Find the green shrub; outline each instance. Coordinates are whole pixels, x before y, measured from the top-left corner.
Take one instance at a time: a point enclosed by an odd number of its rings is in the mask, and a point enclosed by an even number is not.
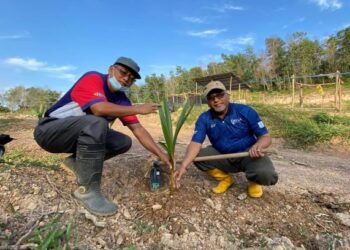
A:
[[[333,126],[324,124],[319,126],[314,120],[305,119],[296,121],[291,122],[284,132],[284,137],[288,143],[292,145],[292,146],[304,148],[308,146],[315,145],[316,143],[328,141],[335,135],[341,134],[340,130]]]
[[[318,113],[313,116],[312,117],[313,120],[320,124],[332,124],[345,125],[349,126],[350,124],[350,117],[342,116],[331,116],[326,113],[322,112],[321,112],[319,113]]]
[[[315,114],[312,118],[315,122],[319,123],[334,124],[335,120],[334,122],[334,117],[332,117],[327,114],[323,112],[322,112]]]

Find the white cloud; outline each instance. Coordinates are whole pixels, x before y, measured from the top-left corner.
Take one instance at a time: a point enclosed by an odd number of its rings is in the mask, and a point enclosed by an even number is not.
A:
[[[63,79],[67,79],[73,82],[76,78],[76,76],[68,72],[76,69],[76,67],[70,65],[58,66],[53,66],[49,65],[45,62],[42,62],[37,60],[33,58],[26,59],[18,57],[14,57],[12,58],[8,58],[4,60],[5,64],[12,66],[16,68],[20,68],[31,71],[36,71],[49,73],[52,77]]]
[[[37,71],[44,67],[46,64],[45,62],[41,62],[31,58],[29,59],[25,59],[17,57],[13,57],[15,58],[9,58],[5,59],[5,63],[16,67],[22,68],[33,71]]]
[[[29,33],[27,32],[25,32],[21,34],[2,35],[0,35],[0,40],[13,40],[25,38],[29,36]]]
[[[246,37],[241,37],[230,39],[226,39],[219,41],[216,45],[221,48],[225,50],[232,51],[236,49],[241,46],[253,45],[254,43],[255,42],[253,37],[251,36],[244,36]]]
[[[183,17],[183,20],[188,22],[195,23],[203,23],[205,22],[203,18],[193,17]]]
[[[350,23],[346,23],[348,24],[345,24],[340,28],[343,29],[350,27]]]
[[[343,5],[341,1],[339,0],[309,0],[314,3],[315,3],[323,10],[331,9],[332,10],[336,10],[342,8]]]
[[[210,29],[212,30],[208,30],[197,32],[188,32],[188,35],[198,37],[214,37],[219,34],[223,32],[226,32],[226,29]]]
[[[61,72],[74,70],[77,68],[75,67],[70,65],[67,65],[63,66],[56,66],[44,67],[43,70],[49,72]]]
[[[225,4],[221,6],[210,7],[212,8],[209,8],[222,13],[229,11],[243,11],[244,9],[243,7],[230,4]]]
[[[73,74],[67,73],[64,73],[56,75],[56,78],[63,79],[65,79],[71,82],[73,82],[77,80],[77,76]]]

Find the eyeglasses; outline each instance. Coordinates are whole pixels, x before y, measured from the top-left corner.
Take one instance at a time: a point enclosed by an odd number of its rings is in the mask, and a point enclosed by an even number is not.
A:
[[[132,73],[124,68],[120,67],[120,66],[116,67],[115,67],[119,73],[122,77],[128,77],[128,81],[132,83],[133,83],[137,80],[136,79]]]
[[[214,101],[215,99],[216,98],[221,99],[225,96],[226,92],[224,90],[223,92],[215,93],[208,95],[207,98],[208,101]]]

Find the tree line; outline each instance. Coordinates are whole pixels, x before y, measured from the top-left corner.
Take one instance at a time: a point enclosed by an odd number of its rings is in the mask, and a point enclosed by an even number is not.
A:
[[[26,88],[22,86],[18,86],[13,88],[12,88],[0,95],[0,111],[6,112],[7,111],[22,111],[26,110],[33,111],[40,117],[43,111],[47,108],[57,101],[61,94],[59,92],[47,89],[31,87],[30,88]]]
[[[167,78],[163,75],[158,76],[154,74],[146,77],[144,85],[140,86],[135,85],[131,93],[131,97],[134,102],[140,102],[151,101],[158,102],[165,95],[174,95],[184,93],[195,92],[196,86],[193,79],[209,75],[232,72],[240,78],[244,82],[250,84],[254,89],[281,90],[286,82],[290,81],[292,75],[299,76],[303,76],[332,73],[337,71],[344,72],[350,72],[350,26],[341,30],[321,41],[310,39],[305,32],[295,32],[288,39],[284,40],[282,38],[274,36],[265,39],[265,50],[258,55],[251,46],[247,47],[244,52],[233,54],[221,54],[222,62],[218,63],[213,62],[208,64],[206,68],[198,67],[187,69],[177,65],[175,72],[170,72]],[[305,78],[305,81],[318,81]]]
[[[141,103],[150,101],[159,102],[165,95],[176,95],[184,93],[193,93],[197,90],[193,79],[209,75],[232,72],[236,75],[244,82],[249,84],[255,89],[280,90],[284,86],[283,84],[290,79],[292,75],[301,76],[320,74],[333,73],[337,71],[344,72],[350,72],[350,26],[340,30],[322,41],[310,39],[305,32],[295,32],[288,39],[284,40],[282,38],[274,36],[265,39],[265,50],[258,55],[251,46],[247,47],[244,52],[233,54],[221,54],[222,62],[218,63],[214,62],[210,63],[204,68],[198,66],[188,69],[178,66],[175,71],[169,72],[169,76],[153,74],[145,77],[145,85],[140,85],[134,84],[130,92],[130,97],[133,102]],[[46,108],[56,101],[60,94],[59,92],[38,88],[26,88],[19,86],[11,89],[0,96],[0,106],[7,106],[10,110],[29,109],[33,109],[39,112],[42,107]]]

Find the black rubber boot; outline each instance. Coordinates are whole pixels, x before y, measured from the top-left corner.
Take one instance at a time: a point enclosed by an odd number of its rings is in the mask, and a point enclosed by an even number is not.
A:
[[[82,144],[78,144],[76,157],[75,164],[75,171],[77,178],[77,182],[79,186],[75,191],[74,195],[84,206],[87,209],[92,213],[97,215],[104,216],[112,215],[116,213],[118,209],[118,206],[106,199],[102,193],[100,188],[101,182],[103,163],[105,155],[105,150],[103,144],[86,145]]]

